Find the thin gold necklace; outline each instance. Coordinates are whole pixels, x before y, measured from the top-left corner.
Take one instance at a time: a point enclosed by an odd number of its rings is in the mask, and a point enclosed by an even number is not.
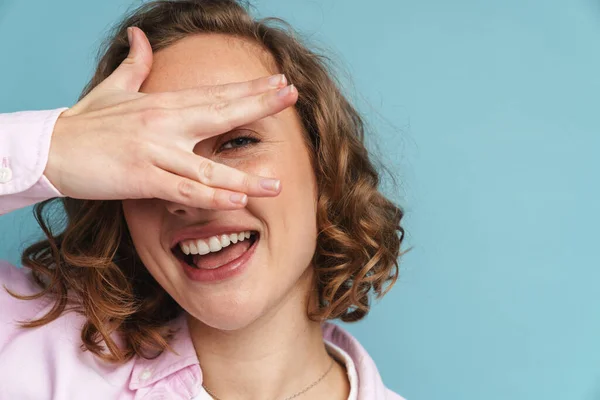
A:
[[[290,400],[295,398],[305,393],[312,388],[322,381],[328,374],[332,369],[334,365],[334,360],[335,359],[331,358],[331,362],[328,368],[318,379],[302,390],[290,396],[285,398],[284,400]],[[202,386],[209,395],[215,400],[223,400],[218,397],[213,393],[203,384]]]

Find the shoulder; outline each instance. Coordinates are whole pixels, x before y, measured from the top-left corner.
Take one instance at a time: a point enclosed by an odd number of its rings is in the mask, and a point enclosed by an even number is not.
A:
[[[49,299],[43,298],[28,300],[21,300],[11,295],[9,291],[17,295],[26,296],[38,293],[42,290],[33,278],[30,270],[26,268],[19,268],[4,260],[0,260],[0,307],[3,311],[1,315],[2,320],[15,319],[21,320],[35,317],[38,312],[48,304]]]
[[[41,290],[33,278],[30,270],[25,268],[19,268],[4,260],[0,260],[0,310],[3,310],[0,314],[0,353],[7,344],[14,340],[21,330],[21,323],[34,319],[40,316],[45,309],[50,305],[50,299],[46,297],[42,297],[28,300],[18,298],[12,295],[27,296],[38,294]]]
[[[405,400],[400,396],[393,392],[384,385],[382,378],[374,361],[359,341],[343,328],[338,325],[331,323],[325,323],[323,326],[323,336],[325,341],[336,346],[342,351],[346,353],[353,361],[358,377],[358,399],[399,400]]]
[[[19,323],[44,316],[54,305],[53,299],[47,296],[31,300],[21,300],[12,296],[5,289],[19,295],[30,295],[39,293],[41,289],[34,280],[28,268],[19,268],[5,261],[0,261],[0,332],[0,375],[4,381],[0,388],[0,398],[17,398],[46,399],[50,397],[59,399],[74,398],[98,399],[115,398],[126,389],[133,365],[133,361],[118,365],[110,364],[99,359],[89,351],[83,351],[81,347],[81,330],[85,321],[83,316],[75,312],[65,312],[49,323],[33,328],[22,328]],[[32,381],[31,376],[37,377]],[[68,394],[64,390],[68,387]],[[92,387],[94,392],[90,393]]]
[[[14,290],[25,290],[29,293],[36,291],[37,287],[31,276],[30,269],[18,267],[5,260],[0,260],[0,284],[9,288],[9,289],[14,288]]]

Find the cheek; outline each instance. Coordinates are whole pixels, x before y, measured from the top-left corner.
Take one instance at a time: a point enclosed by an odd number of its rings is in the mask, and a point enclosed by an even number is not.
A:
[[[302,144],[287,143],[273,151],[260,154],[248,159],[238,161],[233,167],[255,175],[280,179],[282,183],[282,190],[278,196],[262,198],[252,198],[249,200],[265,200],[272,207],[290,218],[298,218],[309,219],[316,216],[316,200],[317,194],[316,181],[307,151]]]
[[[130,233],[137,250],[140,255],[146,251],[142,250],[152,246],[156,246],[159,241],[160,233],[160,226],[158,216],[160,215],[156,210],[157,205],[155,200],[123,200],[122,205],[125,218]]]
[[[266,227],[267,241],[272,264],[275,269],[284,266],[297,272],[289,276],[296,277],[309,265],[315,250],[317,234],[316,211],[316,200],[317,194],[315,177],[307,153],[291,149],[287,151],[280,151],[277,156],[271,155],[268,160],[264,158],[262,160],[254,159],[251,164],[246,164],[243,169],[254,174],[275,177],[282,181],[282,191],[278,196],[269,198],[250,198],[248,205],[249,211],[263,220]]]
[[[299,268],[303,269],[307,267],[311,260],[315,250],[317,235],[316,208],[316,192],[313,187],[312,182],[307,176],[312,176],[312,171],[303,176],[287,182],[287,191],[282,198],[283,215],[282,216],[282,229],[285,235],[288,239],[285,247],[289,253],[296,257],[299,264]]]

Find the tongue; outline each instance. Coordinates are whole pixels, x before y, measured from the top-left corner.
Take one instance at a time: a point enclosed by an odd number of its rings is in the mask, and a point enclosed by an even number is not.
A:
[[[232,244],[217,252],[212,252],[205,255],[194,255],[193,262],[198,268],[205,269],[214,269],[234,260],[240,256],[250,248],[250,240],[247,239],[236,244]]]

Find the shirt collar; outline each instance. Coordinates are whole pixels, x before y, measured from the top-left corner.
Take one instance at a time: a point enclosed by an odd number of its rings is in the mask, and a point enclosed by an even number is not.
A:
[[[172,322],[171,326],[175,331],[174,336],[169,343],[174,352],[167,350],[163,351],[157,358],[151,359],[146,359],[142,357],[136,357],[129,385],[129,390],[137,390],[140,388],[148,387],[172,374],[195,364],[198,365],[197,369],[200,375],[200,383],[202,380],[201,371],[199,367],[199,363],[188,329],[186,313],[183,312]]]
[[[353,361],[355,366],[358,379],[358,384],[357,399],[385,399],[387,390],[384,385],[378,370],[373,360],[359,342],[348,332],[339,326],[331,323],[323,323],[323,336],[325,340],[335,345],[348,354]]]
[[[328,353],[339,362],[342,363],[345,367],[350,386],[350,392],[347,400],[357,400],[358,382],[358,377],[355,364],[354,362],[347,352],[343,350],[339,347],[328,340],[324,340]]]
[[[188,329],[186,313],[182,313],[173,322],[171,326],[177,331],[170,343],[174,352],[167,350],[163,351],[157,358],[151,360],[140,357],[136,357],[129,385],[131,391],[150,386],[172,374],[176,373],[190,366],[197,365],[198,377],[202,383],[202,374],[197,356]],[[323,326],[323,339],[336,346],[348,354],[354,363],[358,379],[358,399],[381,399],[385,398],[386,389],[376,366],[373,360],[359,342],[349,333],[338,325],[325,322]]]

